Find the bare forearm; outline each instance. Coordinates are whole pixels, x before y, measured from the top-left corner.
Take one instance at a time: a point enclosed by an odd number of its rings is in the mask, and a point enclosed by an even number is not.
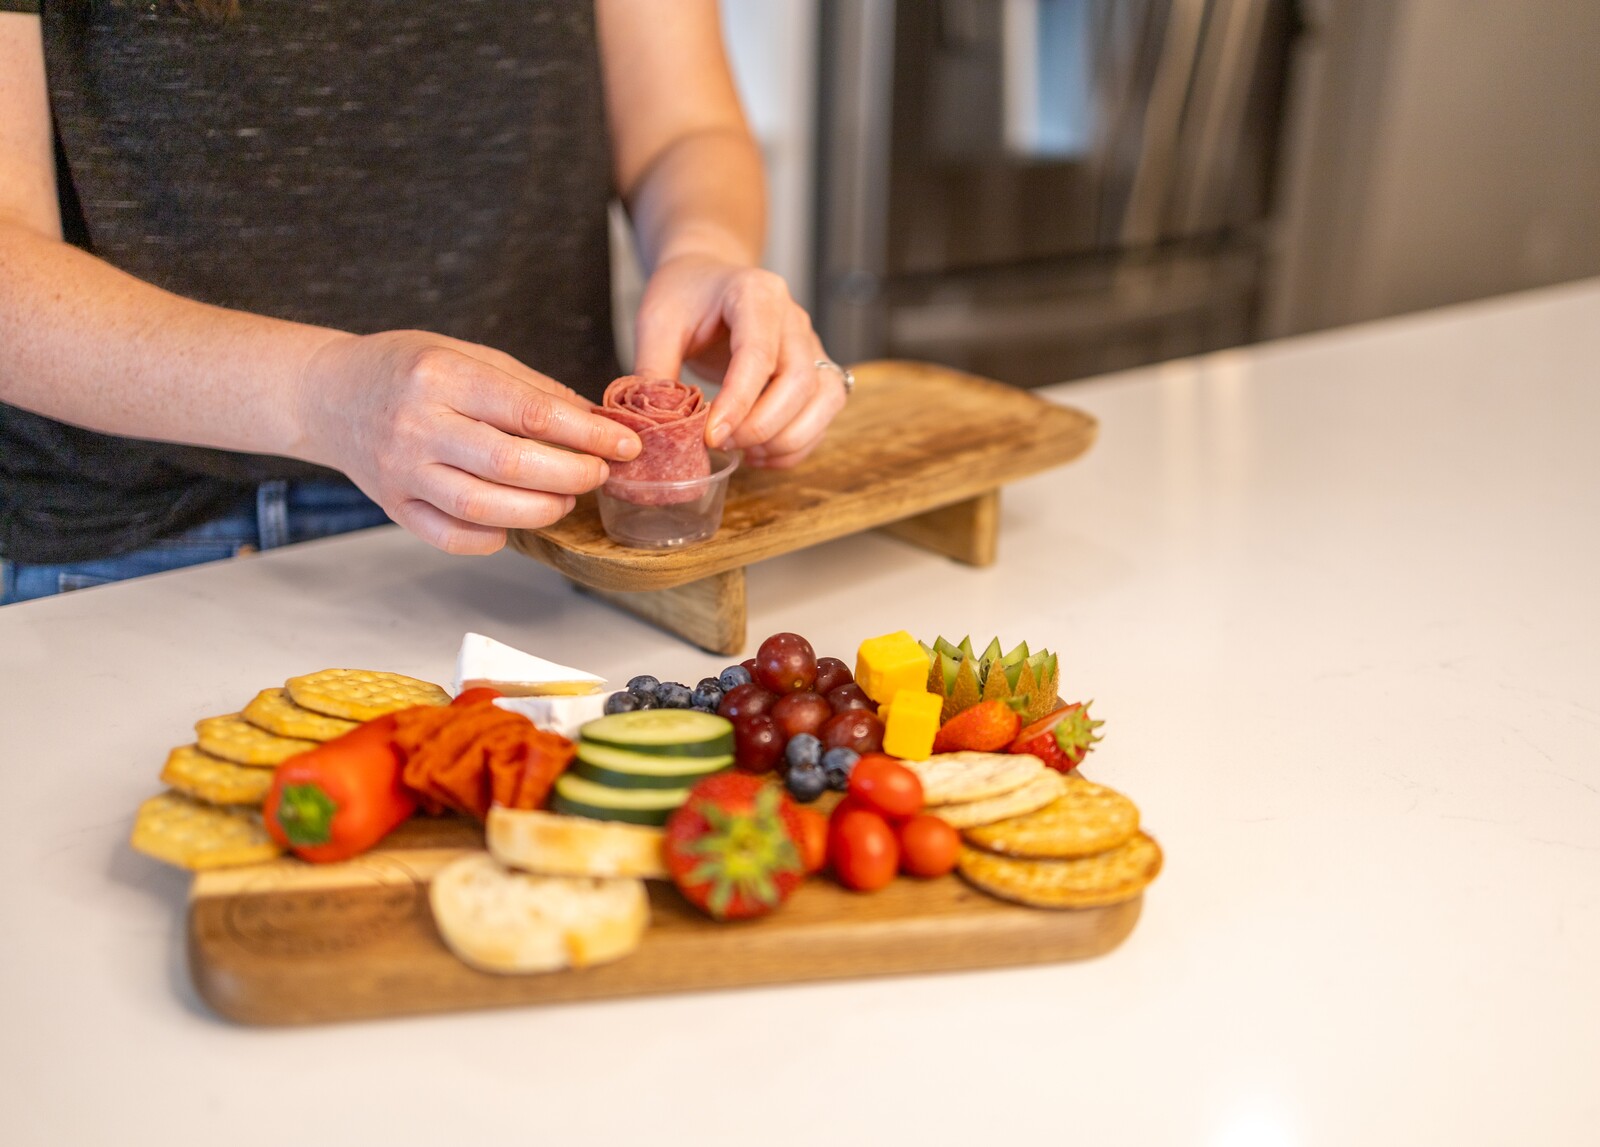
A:
[[[244,451],[309,457],[296,412],[297,392],[307,361],[339,332],[212,307],[181,298],[132,277],[79,250],[19,225],[0,222],[0,401],[103,432]]]
[[[653,270],[668,259],[685,254],[711,255],[738,265],[753,266],[759,263],[765,228],[765,187],[761,158],[752,137],[737,128],[717,128],[685,136],[671,145],[643,175],[629,205],[647,267]]]

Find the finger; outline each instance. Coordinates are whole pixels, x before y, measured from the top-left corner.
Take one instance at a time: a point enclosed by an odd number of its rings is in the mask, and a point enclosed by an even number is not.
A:
[[[431,464],[418,469],[410,492],[459,522],[502,529],[538,529],[557,521],[572,509],[576,501],[571,495],[524,489],[489,482],[451,466]]]
[[[571,388],[542,373],[529,367],[505,352],[486,346],[444,336],[435,336],[465,356],[497,370],[547,393],[563,398],[587,410],[593,408],[595,404]]]
[[[635,374],[653,378],[678,379],[689,344],[691,320],[683,310],[675,305],[658,303],[648,297],[639,309],[635,325],[635,350],[633,370]]]
[[[394,520],[423,541],[447,553],[467,555],[484,555],[496,552],[504,546],[507,538],[506,530],[459,521],[429,503],[416,499],[407,499],[390,513]]]
[[[469,417],[453,416],[440,427],[444,431],[435,444],[435,460],[492,483],[527,490],[567,495],[586,492],[604,483],[610,475],[606,462],[588,453],[559,449],[528,438],[506,433]]]
[[[753,301],[740,301],[730,321],[730,358],[719,395],[713,403],[707,427],[707,443],[718,447],[730,440],[743,445],[740,433],[777,369],[783,320],[781,308],[770,304],[764,296]],[[750,442],[763,440],[751,437]]]
[[[455,407],[460,413],[510,434],[568,448],[606,459],[627,460],[637,456],[641,448],[637,434],[621,424],[577,404],[514,379],[491,367],[481,367],[476,376],[460,391]]]
[[[802,312],[793,311],[786,322],[778,374],[769,384],[743,421],[734,430],[732,442],[741,447],[764,446],[771,452],[772,443],[819,397],[820,380],[815,366],[817,343]],[[793,448],[799,440],[792,440],[787,446],[780,444],[778,453]]]

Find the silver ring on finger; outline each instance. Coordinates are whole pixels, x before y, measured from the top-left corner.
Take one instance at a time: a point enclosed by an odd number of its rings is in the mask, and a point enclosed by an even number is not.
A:
[[[820,371],[831,370],[839,375],[847,399],[852,395],[856,381],[851,371],[828,359],[817,359],[814,367]]]

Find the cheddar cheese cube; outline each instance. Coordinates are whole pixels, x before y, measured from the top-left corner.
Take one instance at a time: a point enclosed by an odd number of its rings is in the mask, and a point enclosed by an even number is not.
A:
[[[939,727],[943,700],[941,696],[920,689],[914,690],[906,689],[896,693],[883,713],[884,721],[883,752],[908,760],[925,760],[931,755],[933,743]]]
[[[927,686],[929,671],[929,657],[920,645],[908,632],[898,631],[864,641],[859,647],[855,675],[856,682],[868,696],[881,706],[889,703],[900,690],[923,691]]]

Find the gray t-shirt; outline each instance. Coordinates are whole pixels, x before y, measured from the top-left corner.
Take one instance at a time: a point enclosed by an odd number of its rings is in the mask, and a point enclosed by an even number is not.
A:
[[[592,5],[568,0],[240,0],[235,17],[211,20],[181,0],[0,0],[0,10],[39,11],[42,21],[64,227],[68,241],[149,282],[201,302],[358,332],[419,327],[495,347],[597,399],[617,371],[611,337],[607,210],[612,188]],[[95,434],[0,403],[0,556],[25,563],[86,560],[131,551],[215,516],[264,479],[330,475],[299,462]]]

